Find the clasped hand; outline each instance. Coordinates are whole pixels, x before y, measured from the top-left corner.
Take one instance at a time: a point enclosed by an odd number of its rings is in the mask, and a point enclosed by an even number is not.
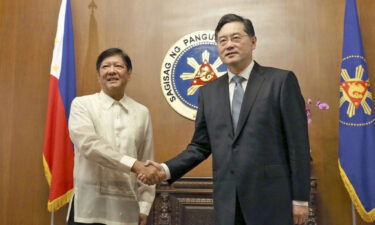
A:
[[[153,161],[147,160],[145,163],[138,161],[135,162],[133,166],[132,171],[136,173],[137,174],[137,178],[142,182],[148,185],[152,185],[161,183],[165,178],[166,180],[166,174],[163,168],[160,164]]]

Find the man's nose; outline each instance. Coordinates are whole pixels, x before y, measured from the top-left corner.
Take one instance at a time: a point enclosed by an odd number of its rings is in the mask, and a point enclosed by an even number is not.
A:
[[[115,67],[114,66],[110,66],[108,72],[110,73],[114,73],[115,71]]]
[[[226,48],[229,49],[233,48],[234,46],[234,42],[230,40],[229,39],[226,45]]]

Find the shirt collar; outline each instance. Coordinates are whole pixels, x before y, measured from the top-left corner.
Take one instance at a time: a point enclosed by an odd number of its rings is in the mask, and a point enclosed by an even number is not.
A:
[[[246,79],[247,80],[249,80],[250,74],[254,66],[254,60],[252,60],[250,64],[241,72],[237,75],[240,76]],[[228,70],[228,83],[230,83],[232,79],[235,74]]]
[[[99,94],[101,100],[103,105],[104,109],[108,109],[116,102],[117,102],[121,105],[126,109],[127,109],[128,102],[128,98],[124,93],[124,96],[118,101],[114,99],[108,95],[102,90],[101,90]]]

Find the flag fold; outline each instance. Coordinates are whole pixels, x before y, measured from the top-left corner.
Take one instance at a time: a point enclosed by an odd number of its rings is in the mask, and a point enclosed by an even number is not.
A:
[[[70,201],[73,186],[73,165],[74,159],[73,146],[69,137],[68,126],[68,121],[71,103],[76,94],[76,86],[75,63],[73,28],[70,0],[62,0],[58,19],[58,23],[51,66],[48,99],[43,155],[43,164],[46,178],[50,188],[47,209],[52,212],[57,210]]]
[[[339,135],[339,169],[341,177],[353,203],[362,219],[367,222],[375,221],[375,123],[374,108],[372,96],[372,90],[370,84],[366,61],[363,48],[356,4],[356,0],[346,0],[345,16],[344,23],[344,34],[340,82],[340,90]]]

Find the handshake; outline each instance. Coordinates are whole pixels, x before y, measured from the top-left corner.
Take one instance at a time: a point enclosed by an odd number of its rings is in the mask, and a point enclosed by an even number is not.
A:
[[[131,170],[133,172],[137,174],[137,178],[142,182],[145,184],[150,185],[159,184],[164,180],[168,177],[167,176],[166,173],[164,169],[160,164],[150,160],[145,161],[147,162],[136,161],[133,166]]]

